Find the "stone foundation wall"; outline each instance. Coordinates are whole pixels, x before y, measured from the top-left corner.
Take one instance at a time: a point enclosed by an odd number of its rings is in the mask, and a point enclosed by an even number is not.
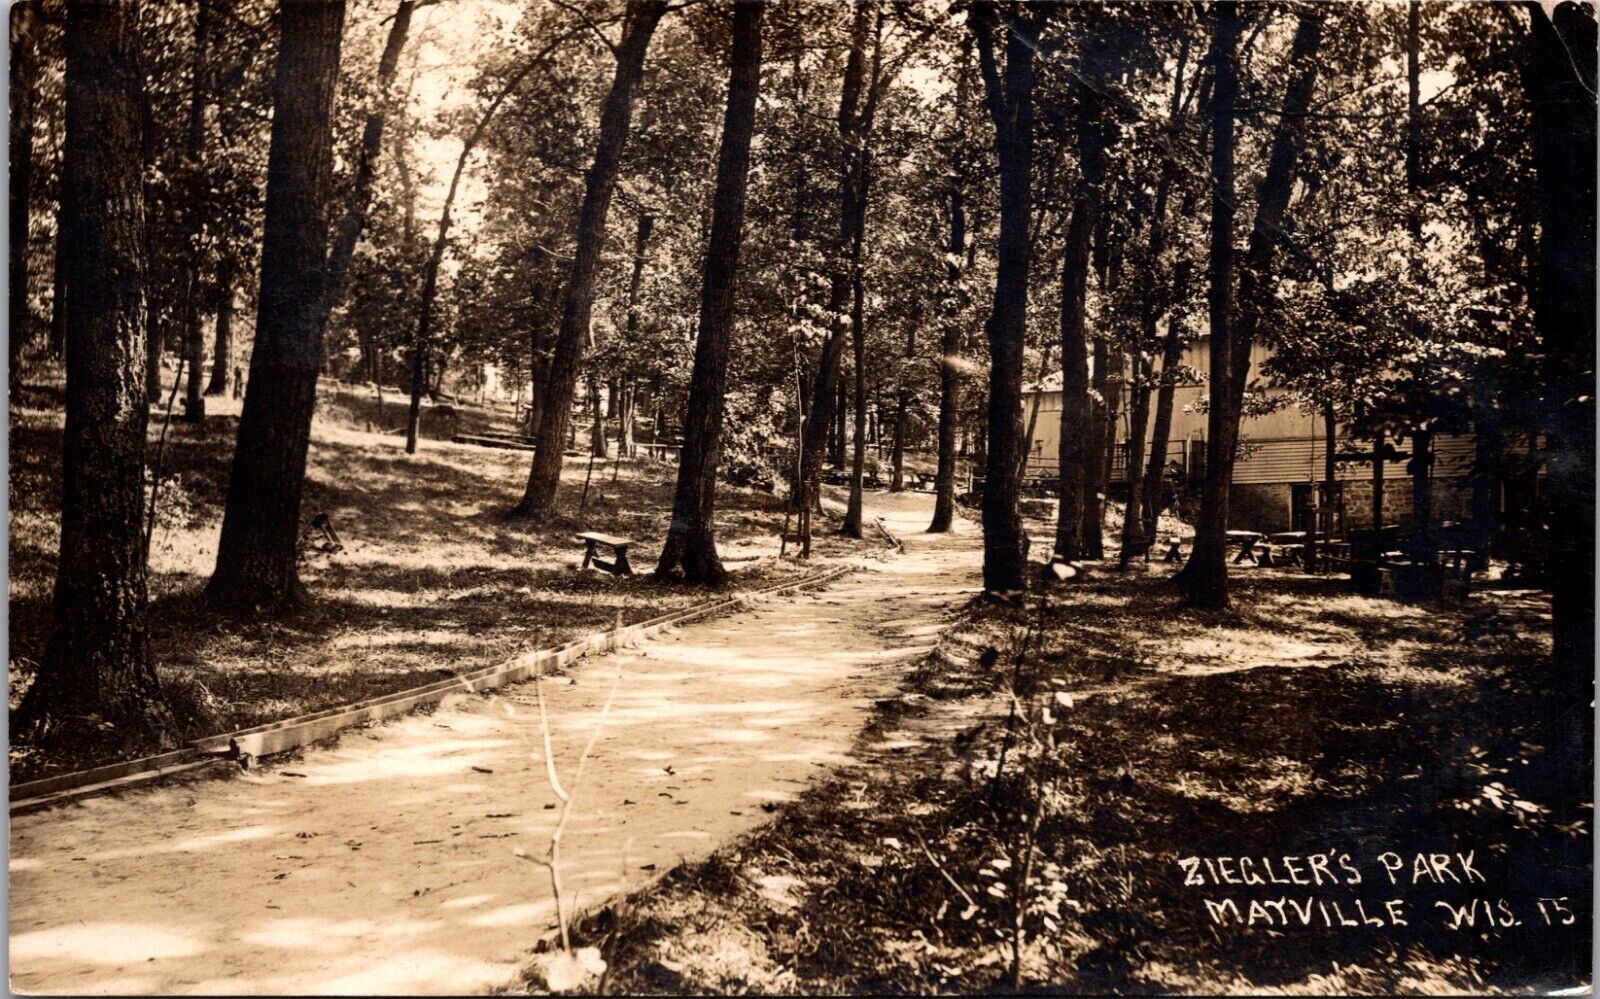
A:
[[[1472,491],[1469,483],[1463,480],[1434,480],[1431,512],[1436,519],[1464,521],[1471,518]],[[1372,509],[1373,483],[1369,480],[1345,481],[1343,488],[1346,529],[1364,529],[1372,527]],[[1408,527],[1412,519],[1412,483],[1408,477],[1397,480],[1387,478],[1384,483],[1384,518],[1387,523]]]

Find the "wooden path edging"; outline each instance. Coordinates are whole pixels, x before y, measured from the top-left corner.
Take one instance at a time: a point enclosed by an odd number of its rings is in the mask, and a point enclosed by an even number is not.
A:
[[[330,709],[192,741],[185,749],[11,786],[9,814],[20,815],[105,792],[124,789],[182,773],[195,773],[230,759],[248,765],[258,758],[273,755],[326,739],[351,726],[388,719],[436,703],[451,693],[476,692],[522,681],[594,653],[603,653],[635,644],[668,628],[741,606],[751,599],[827,583],[852,570],[847,564],[797,580],[784,581],[669,612],[632,624],[590,633],[555,647],[531,651],[500,665],[480,668],[451,678]]]

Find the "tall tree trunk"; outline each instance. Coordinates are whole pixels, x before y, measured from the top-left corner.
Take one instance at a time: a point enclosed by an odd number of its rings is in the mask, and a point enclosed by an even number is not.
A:
[[[841,474],[846,470],[846,457],[849,438],[850,392],[849,387],[840,380],[837,389],[834,423],[830,441],[831,454],[830,463]]]
[[[52,256],[52,295],[48,337],[50,352],[57,357],[64,357],[65,345],[65,328],[64,311],[66,276],[66,257],[61,248],[60,235],[64,228],[64,216],[58,204],[56,219],[56,238]],[[58,159],[58,176],[64,176],[64,166]]]
[[[329,252],[323,324],[343,296],[351,264],[365,224],[388,115],[393,99],[390,94],[408,33],[417,0],[399,0],[379,62],[377,87],[373,104],[366,115],[351,188],[342,213],[334,225],[331,248]]]
[[[889,492],[900,492],[904,490],[904,464],[908,430],[910,395],[910,388],[906,380],[911,360],[915,355],[915,326],[908,335],[906,362],[901,374],[901,382],[896,391],[891,447],[891,481],[889,487]]]
[[[200,305],[203,280],[200,254],[192,248],[184,262],[187,291],[182,310],[186,379],[183,418],[187,423],[204,421],[205,407],[203,391],[204,335]],[[191,90],[185,137],[185,169],[195,183],[204,183],[204,112],[210,94],[205,78],[209,70],[210,25],[211,15],[209,0],[197,0],[191,71]],[[190,248],[197,247],[206,221],[195,216],[186,227]]]
[[[218,283],[212,367],[209,382],[204,392],[208,395],[224,396],[228,393],[229,377],[233,361],[232,326],[235,290],[232,268],[225,264],[219,271],[217,278]]]
[[[1334,536],[1334,520],[1333,516],[1335,491],[1337,487],[1337,461],[1336,457],[1337,435],[1337,423],[1335,411],[1332,401],[1324,402],[1322,414],[1324,425],[1325,450],[1323,476],[1323,504],[1326,508],[1327,518],[1323,539],[1324,545],[1331,544]]]
[[[1533,141],[1540,228],[1536,266],[1538,292],[1534,317],[1546,357],[1544,392],[1534,411],[1547,442],[1547,489],[1552,523],[1562,525],[1554,532],[1556,573],[1552,582],[1554,658],[1571,704],[1588,705],[1593,697],[1595,580],[1594,569],[1596,369],[1595,312],[1596,175],[1593,166],[1596,150],[1596,23],[1588,7],[1568,3],[1553,9],[1553,20],[1537,5],[1528,5],[1531,28],[1527,43],[1524,77],[1533,119]],[[1592,726],[1592,715],[1580,710],[1569,713],[1575,730]]]
[[[852,235],[850,257],[851,325],[854,361],[853,393],[854,419],[854,437],[847,508],[841,531],[845,536],[863,538],[863,481],[867,424],[864,301],[864,250],[866,210],[871,180],[871,150],[865,141],[870,135],[881,90],[883,7],[877,3],[873,39],[873,51],[867,96],[862,118],[862,146],[854,151],[856,166],[855,196],[857,203],[857,220]],[[873,437],[879,441],[879,456],[881,460],[881,441],[875,419]]]
[[[1109,416],[1107,371],[1108,367],[1108,349],[1104,337],[1097,336],[1093,339],[1091,368],[1090,395],[1085,436],[1087,451],[1085,458],[1082,539],[1083,559],[1100,560],[1104,555],[1103,532],[1103,470],[1110,445],[1106,433]]]
[[[633,259],[629,282],[626,327],[628,343],[637,343],[640,324],[640,294],[648,244],[655,222],[655,215],[642,211],[637,220]],[[621,404],[619,415],[619,457],[632,457],[634,452],[634,424],[636,408],[636,387],[633,375],[625,375],[620,394]]]
[[[147,654],[144,456],[148,410],[143,387],[145,226],[142,182],[140,91],[136,3],[75,2],[67,4],[65,141],[62,243],[71,286],[79,291],[66,303],[66,412],[63,445],[61,531],[53,607],[53,629],[40,668],[21,705],[16,731],[75,745],[105,738],[96,722],[109,724],[114,737],[131,744],[150,737],[169,744],[175,728]]]
[[[1058,511],[1054,556],[1066,561],[1100,557],[1099,520],[1092,512],[1091,487],[1099,479],[1095,442],[1098,432],[1089,390],[1088,348],[1085,336],[1087,284],[1093,235],[1098,227],[1105,170],[1105,131],[1096,113],[1083,112],[1077,134],[1081,181],[1075,192],[1062,255],[1059,316],[1063,380],[1058,442]],[[1103,376],[1103,360],[1096,368],[1096,381]],[[1091,97],[1080,89],[1086,102]]]
[[[1420,4],[1415,0],[1407,3],[1406,60],[1408,104],[1405,156],[1405,177],[1408,197],[1407,228],[1413,247],[1411,264],[1414,278],[1420,279],[1423,267],[1422,220],[1418,200],[1421,190],[1420,16]],[[1425,367],[1419,374],[1417,425],[1411,433],[1412,456],[1407,466],[1412,482],[1412,516],[1410,554],[1417,561],[1431,563],[1435,557],[1432,535],[1432,491],[1433,439],[1430,398],[1432,377]],[[1426,335],[1419,328],[1417,335]]]
[[[328,238],[327,204],[331,183],[332,112],[345,10],[343,0],[284,0],[279,10],[280,34],[276,68],[259,299],[255,339],[215,569],[206,593],[216,606],[243,612],[287,612],[303,605],[307,596],[296,572],[300,506],[318,374],[323,352],[322,301]]]
[[[598,379],[591,377],[588,381],[587,390],[588,400],[591,417],[590,438],[590,452],[593,456],[602,458],[609,457],[609,451],[606,430],[606,418]]]
[[[1119,565],[1125,569],[1130,565],[1133,558],[1143,554],[1150,545],[1150,535],[1144,530],[1145,449],[1148,427],[1151,396],[1150,381],[1152,373],[1145,351],[1146,338],[1141,336],[1135,344],[1131,359],[1132,379],[1130,383],[1129,420],[1126,460],[1127,490],[1119,554]]]
[[[37,4],[21,2],[10,9],[10,44],[11,62],[9,76],[11,108],[10,126],[9,251],[8,306],[10,385],[13,390],[19,383],[22,352],[33,335],[33,320],[28,292],[29,282],[29,233],[36,84],[38,73],[39,18]]]
[[[1210,608],[1227,605],[1225,557],[1228,501],[1254,333],[1273,305],[1271,281],[1276,253],[1294,182],[1304,120],[1315,86],[1325,14],[1319,7],[1302,8],[1291,47],[1290,64],[1294,67],[1270,145],[1266,172],[1259,189],[1257,211],[1237,290],[1238,314],[1220,346],[1216,338],[1218,291],[1226,289],[1229,310],[1236,298],[1229,278],[1219,290],[1216,260],[1218,233],[1213,232],[1212,292],[1211,397],[1208,418],[1207,469],[1193,553],[1181,575],[1193,604]],[[1228,145],[1230,199],[1232,190],[1233,124],[1230,110],[1225,143],[1218,112],[1212,111],[1213,163],[1219,158],[1218,146]],[[1227,102],[1230,106],[1238,95],[1235,56],[1228,56]],[[1213,81],[1213,107],[1223,100],[1224,82],[1219,68]],[[1225,405],[1219,408],[1215,394],[1219,385],[1226,389]],[[1224,4],[1222,19],[1238,17],[1232,4]],[[1227,223],[1231,231],[1234,210],[1229,207]],[[1219,216],[1213,199],[1213,226]],[[1228,366],[1219,376],[1218,362]],[[1225,255],[1231,266],[1231,244]]]
[[[1193,549],[1180,577],[1187,588],[1190,604],[1218,609],[1227,606],[1226,536],[1231,478],[1238,431],[1239,403],[1230,381],[1233,368],[1232,316],[1234,303],[1233,270],[1235,106],[1238,87],[1236,58],[1242,23],[1236,1],[1222,0],[1217,4],[1210,60],[1213,65],[1210,264],[1209,316],[1210,320],[1207,465]]]
[[[1384,432],[1380,428],[1375,434],[1373,446],[1374,454],[1372,465],[1372,490],[1371,513],[1373,530],[1380,531],[1384,526],[1385,457],[1386,441]]]
[[[536,448],[524,495],[512,514],[542,520],[554,511],[583,344],[589,333],[595,281],[605,236],[606,222],[632,114],[633,92],[640,78],[649,42],[667,7],[667,0],[638,0],[627,7],[621,41],[616,50],[616,71],[603,108],[594,159],[586,176],[584,198],[580,210],[573,260],[564,295],[561,321],[553,353]]]
[[[618,458],[630,458],[634,456],[635,450],[634,425],[636,413],[637,385],[630,377],[622,386],[620,394]]]
[[[962,263],[967,243],[963,179],[965,131],[958,126],[955,138],[950,190],[950,228],[946,251],[944,310],[938,368],[940,386],[938,428],[938,455],[935,482],[935,507],[928,533],[947,533],[953,525],[956,469],[956,442],[961,403],[962,375],[960,359],[964,338],[961,320],[968,302],[962,282]],[[971,47],[964,43],[956,87],[956,115],[958,122],[964,121],[963,112],[967,103]]]
[[[854,435],[851,462],[849,493],[841,533],[852,538],[863,538],[863,488],[865,449],[867,437],[867,416],[865,382],[864,282],[863,278],[862,247],[865,225],[857,234],[851,258],[851,324],[854,360],[853,377]],[[863,179],[862,199],[866,195]]]
[[[873,0],[856,0],[852,19],[851,40],[843,76],[837,122],[842,147],[847,151],[840,165],[839,185],[840,215],[835,251],[844,257],[851,252],[856,235],[864,222],[865,200],[857,196],[857,177],[867,138],[862,104],[867,36]],[[801,510],[820,504],[821,468],[828,428],[835,417],[835,395],[838,390],[840,363],[848,333],[844,326],[844,310],[849,302],[850,276],[847,269],[837,270],[831,275],[827,311],[833,323],[819,355],[812,396],[803,433]],[[809,531],[802,531],[802,557],[809,557]]]
[[[1083,187],[1074,203],[1063,250],[1060,286],[1060,326],[1063,380],[1058,451],[1058,514],[1054,555],[1062,560],[1077,561],[1087,556],[1086,540],[1083,530],[1090,457],[1091,413],[1090,409],[1087,341],[1084,335],[1086,290],[1091,235],[1096,222],[1098,198],[1088,197]],[[1093,169],[1093,160],[1085,160],[1086,171]]]
[[[720,456],[728,362],[735,316],[737,270],[744,216],[751,142],[760,80],[762,0],[740,0],[734,6],[728,93],[713,201],[713,215],[704,271],[696,351],[671,526],[655,573],[668,577],[681,567],[685,580],[716,585],[727,577],[716,551],[714,532],[715,487]]]
[[[990,355],[987,462],[983,498],[984,558],[984,590],[994,593],[1017,592],[1026,589],[1027,540],[1019,511],[1022,438],[1021,382],[1028,293],[1033,140],[1034,54],[1041,28],[1032,18],[1012,20],[1005,28],[1005,63],[1003,77],[995,58],[997,19],[991,3],[973,6],[968,19],[976,34],[989,109],[995,125],[1000,179],[1000,228],[995,294],[987,327]]]
[[[1175,299],[1169,295],[1152,294],[1147,297],[1131,355],[1132,373],[1127,462],[1127,492],[1119,557],[1119,565],[1126,570],[1133,559],[1148,550],[1154,536],[1154,523],[1147,524],[1146,482],[1152,480],[1159,504],[1160,473],[1165,467],[1166,436],[1170,433],[1171,394],[1167,401],[1168,428],[1163,431],[1159,459],[1153,451],[1148,471],[1145,464],[1153,369],[1148,355],[1154,348],[1158,323],[1164,310],[1169,313],[1169,344],[1174,341],[1175,319],[1170,315]],[[1161,261],[1166,245],[1166,216],[1178,166],[1172,159],[1163,160],[1152,213],[1149,243],[1149,280],[1153,289],[1174,290],[1164,286]],[[1168,133],[1169,141],[1177,142],[1183,114],[1184,86],[1191,44],[1186,33],[1181,42],[1170,103]]]
[[[1169,328],[1163,342],[1161,371],[1155,393],[1155,401],[1150,432],[1150,447],[1144,479],[1143,504],[1144,533],[1147,539],[1153,542],[1161,509],[1174,408],[1178,366],[1181,362],[1182,350],[1181,330],[1175,317],[1169,316]]]
[[[530,437],[537,438],[543,417],[548,378],[549,364],[555,333],[541,322],[546,315],[553,315],[559,306],[560,286],[552,281],[548,306],[541,314],[540,320],[536,321],[531,336],[531,358],[529,411],[525,433]]]
[[[139,112],[142,124],[141,153],[146,182],[144,188],[144,243],[146,258],[146,334],[145,341],[147,362],[145,371],[146,397],[151,403],[162,396],[163,384],[161,362],[165,338],[165,318],[161,299],[155,293],[155,282],[150,272],[158,215],[158,206],[149,180],[156,168],[156,128],[149,94],[140,87]],[[57,272],[69,277],[72,268],[68,264]],[[67,290],[64,282],[62,292]]]

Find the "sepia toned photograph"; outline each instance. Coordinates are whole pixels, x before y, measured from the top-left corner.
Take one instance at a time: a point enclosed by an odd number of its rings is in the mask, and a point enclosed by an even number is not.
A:
[[[8,988],[19,995],[1593,995],[1598,5],[1579,0],[9,0],[7,542]]]

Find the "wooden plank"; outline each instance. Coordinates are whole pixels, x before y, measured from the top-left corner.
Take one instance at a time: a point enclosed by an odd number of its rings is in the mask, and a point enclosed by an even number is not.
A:
[[[584,532],[574,536],[576,540],[592,541],[609,546],[613,548],[630,546],[635,543],[632,539],[592,532]]]
[[[10,786],[10,800],[15,802],[56,793],[85,785],[103,783],[134,774],[170,768],[193,760],[198,754],[194,747],[176,751],[122,762],[92,769],[63,774]]]
[[[127,774],[108,780],[99,781],[21,800],[13,798],[9,807],[9,814],[15,817],[111,791],[130,789],[180,774],[197,774],[207,769],[221,765],[226,765],[226,761],[215,757],[204,757],[187,763]]]

